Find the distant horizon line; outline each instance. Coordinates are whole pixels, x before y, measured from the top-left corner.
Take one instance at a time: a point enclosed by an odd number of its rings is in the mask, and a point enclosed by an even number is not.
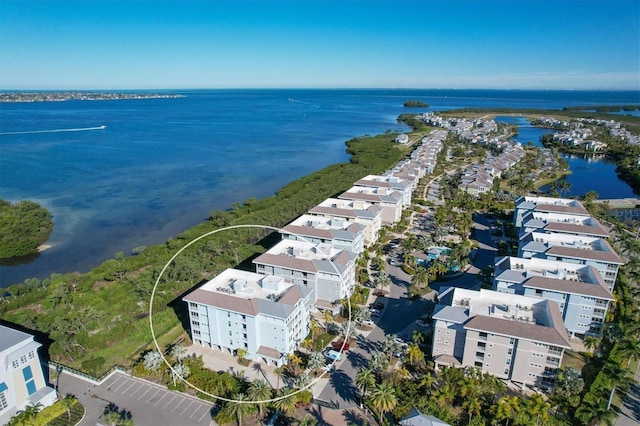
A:
[[[640,92],[640,88],[636,89],[628,89],[584,88],[580,89],[574,88],[487,88],[477,87],[461,88],[451,87],[443,88],[433,87],[429,88],[425,87],[212,87],[190,88],[179,88],[174,88],[65,88],[47,89],[43,88],[21,89],[16,89],[0,88],[0,93],[23,92],[92,92],[135,91],[149,92],[150,91],[192,91],[215,90],[399,90],[437,90],[442,91],[446,90],[455,91],[473,90],[484,91],[550,91],[591,92]]]

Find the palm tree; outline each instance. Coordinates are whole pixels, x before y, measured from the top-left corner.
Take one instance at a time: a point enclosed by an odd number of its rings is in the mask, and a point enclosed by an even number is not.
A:
[[[362,400],[366,397],[369,390],[375,386],[375,376],[372,370],[367,368],[363,368],[356,374],[355,383],[362,393]]]
[[[178,344],[172,346],[169,353],[176,361],[180,361],[182,358],[186,357],[187,353],[188,352],[186,348]]]
[[[276,400],[275,403],[276,408],[283,414],[286,416],[291,416],[295,411],[297,401],[296,400],[295,395],[289,395],[296,390],[290,389],[283,389],[279,391],[279,396],[281,399]]]
[[[271,393],[272,389],[267,382],[261,379],[257,379],[252,382],[247,391],[249,400],[250,400],[256,403],[258,407],[260,415],[261,417],[263,414],[263,408],[266,400],[271,399]]]
[[[330,311],[326,310],[323,310],[322,313],[323,319],[325,323],[325,331],[328,332],[329,332],[330,323],[331,325],[333,322],[333,317]]]
[[[640,359],[640,339],[637,335],[626,338],[620,341],[618,345],[618,351],[622,357],[622,358],[627,360],[626,366],[629,367],[631,361]]]
[[[412,334],[412,341],[417,344],[419,345],[424,342],[424,334],[419,330],[414,330]]]
[[[616,412],[608,407],[606,401],[600,398],[590,398],[588,393],[583,400],[577,409],[575,417],[586,425],[594,426],[603,423],[609,426],[613,426],[617,417]]]
[[[312,372],[316,372],[321,369],[325,364],[325,358],[320,352],[312,351],[308,358],[307,365],[308,369]]]
[[[68,394],[63,398],[61,400],[61,404],[66,410],[68,418],[68,421],[72,420],[71,419],[71,409],[75,404],[77,400],[76,399],[73,395],[69,394]]]
[[[176,380],[182,378],[182,379],[186,379],[190,374],[190,370],[188,366],[181,363],[174,365],[171,371],[174,387],[176,386]]]
[[[592,353],[598,347],[600,343],[600,339],[596,337],[592,336],[586,336],[583,343],[585,348],[588,351]]]
[[[406,353],[407,358],[410,365],[414,366],[418,366],[424,362],[424,354],[419,347],[417,343],[410,343],[407,348]]]
[[[507,426],[509,425],[509,421],[515,417],[516,413],[519,409],[520,401],[517,396],[510,397],[506,396],[498,400],[497,404],[492,407],[496,420],[507,420],[506,425]]]
[[[537,393],[531,396],[527,402],[527,407],[528,411],[531,416],[536,418],[536,425],[538,425],[541,417],[545,421],[549,416],[548,412],[550,408],[550,403],[546,402],[543,396]]]
[[[411,286],[415,288],[418,292],[429,284],[429,274],[427,270],[422,266],[418,266],[411,280]]]
[[[601,370],[610,381],[612,385],[612,387],[607,405],[607,409],[611,409],[610,408],[616,388],[617,387],[625,387],[629,384],[631,380],[629,377],[629,369],[621,366],[621,365],[614,361],[608,361]]]
[[[469,420],[470,425],[474,413],[479,415],[481,411],[481,404],[479,396],[473,396],[465,399],[461,407],[466,410]]]
[[[371,394],[371,402],[374,407],[379,411],[380,415],[380,424],[383,424],[383,420],[384,414],[394,409],[398,402],[395,392],[395,389],[389,385],[383,382],[384,383],[379,384]]]
[[[145,369],[152,372],[156,372],[160,367],[162,365],[163,361],[161,354],[157,351],[151,351],[144,355],[143,361],[143,365]]]
[[[243,417],[251,412],[253,408],[252,404],[246,402],[244,401],[248,401],[246,395],[242,393],[234,395],[234,401],[230,401],[226,403],[225,410],[231,414],[237,417],[238,421],[238,425],[241,426]]]

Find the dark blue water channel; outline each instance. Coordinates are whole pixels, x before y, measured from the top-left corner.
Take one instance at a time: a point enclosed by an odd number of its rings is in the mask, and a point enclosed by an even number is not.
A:
[[[590,191],[595,191],[603,199],[611,199],[637,197],[630,186],[619,178],[616,173],[616,163],[603,155],[591,154],[578,155],[572,154],[561,154],[568,163],[571,174],[564,179],[571,185],[566,196],[581,196]],[[514,139],[524,145],[531,144],[535,146],[542,147],[540,139],[544,134],[554,134],[555,130],[533,126],[528,120],[522,117],[510,116],[498,116],[494,119],[499,122],[516,125],[518,126],[518,136]]]

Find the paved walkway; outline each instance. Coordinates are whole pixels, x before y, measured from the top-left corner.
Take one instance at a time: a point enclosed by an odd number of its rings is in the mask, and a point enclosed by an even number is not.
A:
[[[640,365],[639,365],[634,376],[635,383],[631,387],[629,391],[623,399],[623,403],[615,423],[615,426],[636,426],[640,425]]]

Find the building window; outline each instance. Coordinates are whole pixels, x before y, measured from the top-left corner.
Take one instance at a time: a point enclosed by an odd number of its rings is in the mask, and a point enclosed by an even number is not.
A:
[[[23,364],[27,362],[27,358],[26,355],[22,355],[20,358],[20,363]]]
[[[8,405],[6,397],[6,391],[0,393],[0,412],[8,408]]]
[[[27,389],[28,395],[33,395],[36,391],[36,387],[32,372],[30,366],[26,366],[23,370],[22,369],[23,375]]]
[[[14,369],[19,367],[19,361],[17,360],[15,360],[12,362],[12,366]]]
[[[30,351],[28,354],[28,357],[30,360],[35,358],[35,354],[34,351]]]

